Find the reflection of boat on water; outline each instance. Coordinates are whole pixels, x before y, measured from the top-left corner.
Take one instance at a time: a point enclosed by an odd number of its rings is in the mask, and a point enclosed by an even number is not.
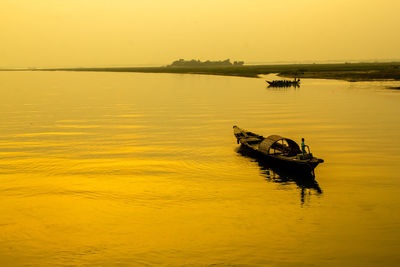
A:
[[[269,161],[258,157],[257,153],[250,149],[245,146],[241,145],[236,151],[241,155],[250,158],[254,161],[258,163],[263,175],[267,181],[277,183],[286,184],[295,183],[301,190],[301,202],[304,203],[307,191],[309,192],[311,190],[318,194],[322,194],[322,190],[317,182],[313,173],[303,173],[293,172],[293,170],[285,168],[279,165],[273,164]]]
[[[280,80],[266,81],[269,85],[269,87],[299,87],[300,85],[300,79],[295,78],[293,81],[287,80]]]
[[[237,139],[237,142],[251,150],[259,157],[270,162],[272,164],[281,166],[289,170],[305,174],[314,174],[314,168],[320,163],[324,162],[324,161],[313,156],[308,147],[308,153],[301,152],[299,145],[293,140],[276,135],[272,135],[265,137],[248,131],[233,125],[234,134]]]

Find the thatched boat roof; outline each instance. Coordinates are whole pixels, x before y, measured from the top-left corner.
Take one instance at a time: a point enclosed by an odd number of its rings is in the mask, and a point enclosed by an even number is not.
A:
[[[301,153],[301,151],[299,145],[294,141],[288,138],[283,137],[278,135],[271,135],[267,137],[259,144],[259,151],[269,154],[270,147],[271,148],[281,150],[288,150],[292,152],[293,153]],[[283,141],[282,143],[277,143],[282,140],[286,141],[288,145],[289,146],[283,145]]]

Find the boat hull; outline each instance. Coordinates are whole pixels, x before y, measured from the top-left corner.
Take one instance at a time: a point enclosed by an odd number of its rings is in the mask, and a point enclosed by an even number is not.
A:
[[[281,157],[273,155],[267,155],[259,151],[254,149],[250,146],[244,145],[246,144],[241,144],[241,149],[243,149],[250,153],[252,157],[256,157],[261,160],[265,161],[276,166],[283,168],[289,172],[305,174],[305,175],[310,174],[314,175],[314,170],[322,160],[308,161],[300,162],[302,161],[295,161]]]

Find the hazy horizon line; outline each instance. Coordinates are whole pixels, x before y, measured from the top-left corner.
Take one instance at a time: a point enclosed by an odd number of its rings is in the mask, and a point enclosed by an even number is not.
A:
[[[286,60],[264,61],[244,61],[244,65],[279,65],[302,64],[329,64],[352,63],[381,63],[400,62],[400,58],[383,58],[379,59],[344,59],[336,60],[332,59],[324,60]],[[149,67],[164,67],[172,63],[170,62],[168,63],[153,63],[131,64],[105,64],[100,65],[60,66],[32,66],[4,67],[0,67],[0,69],[10,69],[15,70],[22,69],[20,70],[39,69],[46,69],[69,68],[122,68]],[[186,60],[197,59],[199,58],[187,58]]]

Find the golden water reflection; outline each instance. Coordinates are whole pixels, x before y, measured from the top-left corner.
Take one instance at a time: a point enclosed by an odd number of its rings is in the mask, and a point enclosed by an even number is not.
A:
[[[270,265],[367,265],[371,262],[393,265],[398,262],[399,214],[393,211],[399,208],[400,182],[398,168],[400,149],[399,93],[386,89],[386,83],[349,83],[340,81],[302,80],[301,88],[286,90],[266,90],[264,79],[194,75],[61,72],[0,72],[0,262],[1,266],[20,265],[46,266],[57,265],[190,265],[194,266],[223,265],[265,266]],[[232,132],[233,124],[264,135],[278,134],[298,141],[303,136],[315,156],[322,158],[326,161],[317,167],[315,182],[308,183],[235,152],[237,145]]]
[[[314,173],[299,173],[287,168],[272,163],[267,160],[261,158],[250,151],[244,147],[240,146],[240,147],[236,149],[237,153],[238,153],[244,157],[246,157],[255,162],[259,165],[262,174],[268,182],[278,183],[284,186],[291,186],[296,185],[300,190],[300,200],[303,205],[306,200],[311,200],[307,197],[314,193],[318,195],[323,192],[316,180]]]

